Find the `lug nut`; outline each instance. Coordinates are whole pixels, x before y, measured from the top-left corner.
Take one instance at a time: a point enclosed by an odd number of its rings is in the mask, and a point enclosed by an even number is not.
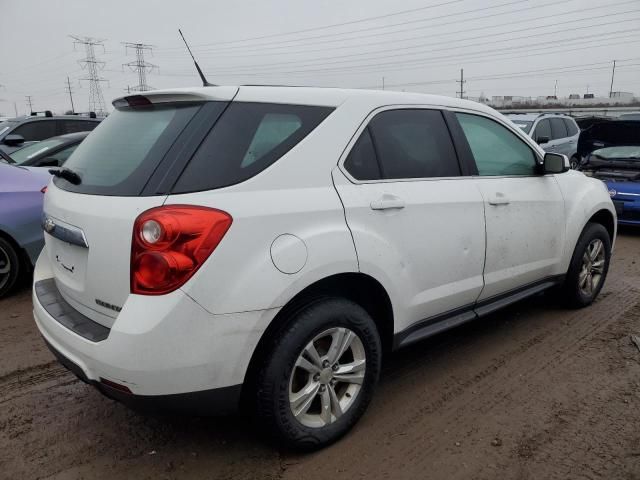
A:
[[[314,373],[313,380],[317,382],[320,378],[320,375],[316,373],[315,375]]]
[[[326,388],[324,385],[321,385],[319,390],[321,391],[319,392],[324,392]]]
[[[332,370],[334,371],[337,371],[339,367],[337,364],[335,364],[332,366]]]
[[[326,368],[329,366],[329,362],[328,360],[324,360],[323,363],[323,367]]]

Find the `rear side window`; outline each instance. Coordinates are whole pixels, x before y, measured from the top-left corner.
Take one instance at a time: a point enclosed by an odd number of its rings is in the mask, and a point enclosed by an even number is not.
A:
[[[360,136],[353,147],[344,163],[344,167],[355,179],[364,181],[369,180],[377,180],[381,178],[380,170],[369,129],[368,126]]]
[[[568,136],[566,127],[564,122],[562,118],[553,118],[550,119],[552,134],[552,139],[560,139],[565,138]]]
[[[62,123],[61,128],[62,134],[89,131],[93,130],[100,122],[87,121],[83,120],[64,120],[60,122]]]
[[[38,141],[50,138],[57,135],[55,121],[51,120],[40,120],[26,123],[19,126],[12,132],[12,134],[21,135],[25,141]]]
[[[382,178],[389,179],[422,178],[460,176],[460,170],[453,144],[441,112],[436,110],[417,109],[385,110],[374,117],[369,126],[382,172]]]
[[[81,143],[64,166],[79,174],[82,183],[74,185],[61,178],[53,178],[56,185],[66,190],[81,193],[126,196],[135,196],[140,194],[152,174],[178,136],[202,105],[186,104],[159,104],[132,108],[128,107],[116,109]]]
[[[567,129],[568,136],[573,136],[577,134],[578,134],[579,130],[576,124],[573,120],[565,118],[563,120]]]
[[[236,184],[251,178],[273,164],[301,141],[326,118],[333,109],[327,107],[241,102],[235,102],[230,104],[202,143],[174,186],[173,193],[182,193],[214,189]]]

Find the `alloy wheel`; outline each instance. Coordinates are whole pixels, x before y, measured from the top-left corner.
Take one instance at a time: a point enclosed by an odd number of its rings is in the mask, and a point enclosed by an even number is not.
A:
[[[11,272],[11,261],[8,253],[0,245],[0,290],[6,285],[9,280]]]
[[[596,238],[589,243],[583,255],[581,269],[578,278],[578,286],[580,291],[584,296],[588,297],[592,296],[599,286],[603,276],[606,258],[604,245],[602,241]]]
[[[324,331],[312,339],[300,353],[292,370],[289,383],[289,401],[292,414],[305,427],[320,428],[334,423],[351,408],[361,390],[366,370],[366,353],[361,339],[350,329],[342,327],[335,327]]]

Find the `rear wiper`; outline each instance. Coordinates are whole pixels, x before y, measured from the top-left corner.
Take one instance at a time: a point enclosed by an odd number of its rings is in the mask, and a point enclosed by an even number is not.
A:
[[[75,185],[79,185],[81,182],[81,177],[75,172],[68,168],[62,168],[54,169],[50,169],[48,172],[57,177],[62,178]]]

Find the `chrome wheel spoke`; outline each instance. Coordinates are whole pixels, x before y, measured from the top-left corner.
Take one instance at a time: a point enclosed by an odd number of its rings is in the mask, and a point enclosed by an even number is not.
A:
[[[334,388],[332,385],[329,385],[327,389],[329,391],[331,403],[332,407],[331,408],[333,414],[337,419],[341,417],[343,413],[340,403]]]
[[[295,366],[301,368],[306,371],[313,374],[318,373],[320,372],[321,368],[308,360],[305,357],[301,356],[296,360]]]
[[[329,350],[327,354],[327,358],[331,365],[339,360],[349,347],[355,336],[354,333],[340,327],[332,337],[332,342]]]
[[[590,255],[590,259],[592,262],[596,261],[602,250],[602,243],[599,239],[592,244]]]
[[[336,372],[335,371],[334,377],[337,381],[341,382],[358,384],[362,384],[364,377],[366,364],[365,363],[365,359],[361,361],[355,361],[352,363],[344,365],[340,365]]]
[[[299,392],[290,396],[290,402],[293,412],[296,417],[307,412],[310,406],[318,392],[320,387],[318,383],[315,382],[308,385]]]
[[[327,387],[321,394],[321,411],[320,416],[324,425],[329,425],[331,422],[332,411],[331,406],[331,395]]]
[[[587,280],[588,278],[589,273],[585,266],[583,266],[583,268],[579,275],[579,286],[580,288],[584,288]]]
[[[592,264],[592,271],[593,273],[602,274],[604,271],[604,260],[598,260]]]

